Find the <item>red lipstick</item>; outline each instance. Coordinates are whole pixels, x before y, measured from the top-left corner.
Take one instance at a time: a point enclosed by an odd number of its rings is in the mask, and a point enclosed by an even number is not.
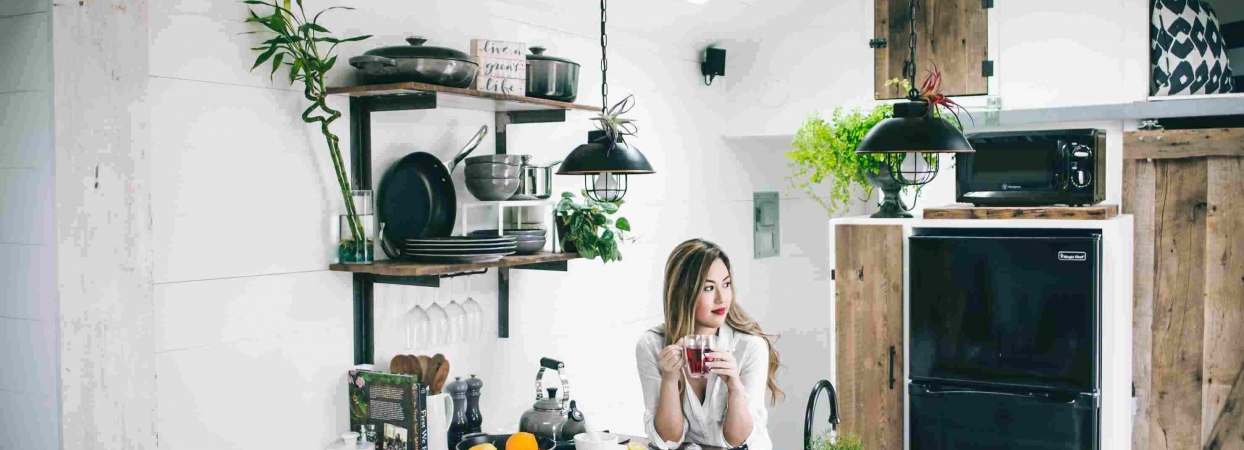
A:
[[[724,308],[719,308],[711,311],[713,314],[720,315],[725,315],[728,309]]]

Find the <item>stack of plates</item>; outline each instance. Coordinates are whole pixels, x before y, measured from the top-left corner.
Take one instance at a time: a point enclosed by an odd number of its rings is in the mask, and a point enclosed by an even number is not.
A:
[[[546,230],[534,228],[521,228],[517,229],[504,229],[505,237],[515,238],[517,241],[517,246],[516,250],[518,254],[533,254],[538,252],[543,249],[546,243]],[[473,237],[497,237],[500,233],[495,229],[489,230],[478,230],[468,233]]]
[[[517,247],[517,239],[513,236],[494,236],[449,237],[410,239],[406,239],[403,256],[407,256],[416,261],[434,263],[481,263],[497,261],[508,255],[515,254]]]

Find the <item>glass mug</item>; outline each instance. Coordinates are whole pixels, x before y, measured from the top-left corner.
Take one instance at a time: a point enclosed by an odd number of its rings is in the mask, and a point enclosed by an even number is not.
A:
[[[712,352],[717,343],[717,336],[713,335],[690,335],[683,338],[681,344],[684,349],[687,364],[688,374],[691,378],[707,378],[711,371],[707,364],[708,360],[708,353]]]

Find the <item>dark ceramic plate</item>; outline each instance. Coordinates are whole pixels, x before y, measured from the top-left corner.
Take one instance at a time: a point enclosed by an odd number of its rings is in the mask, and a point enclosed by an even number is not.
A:
[[[500,254],[512,254],[518,250],[518,245],[509,245],[509,246],[498,248],[452,248],[448,249],[440,248],[414,247],[407,247],[403,253],[415,254],[434,255],[457,256],[491,255]]]

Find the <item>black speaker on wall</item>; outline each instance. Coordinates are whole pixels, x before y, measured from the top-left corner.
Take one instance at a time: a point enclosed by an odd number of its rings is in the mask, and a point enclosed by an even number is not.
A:
[[[704,75],[706,85],[710,85],[715,77],[724,76],[725,74],[726,50],[717,48],[710,47],[705,50],[705,58],[701,65],[703,75]]]

